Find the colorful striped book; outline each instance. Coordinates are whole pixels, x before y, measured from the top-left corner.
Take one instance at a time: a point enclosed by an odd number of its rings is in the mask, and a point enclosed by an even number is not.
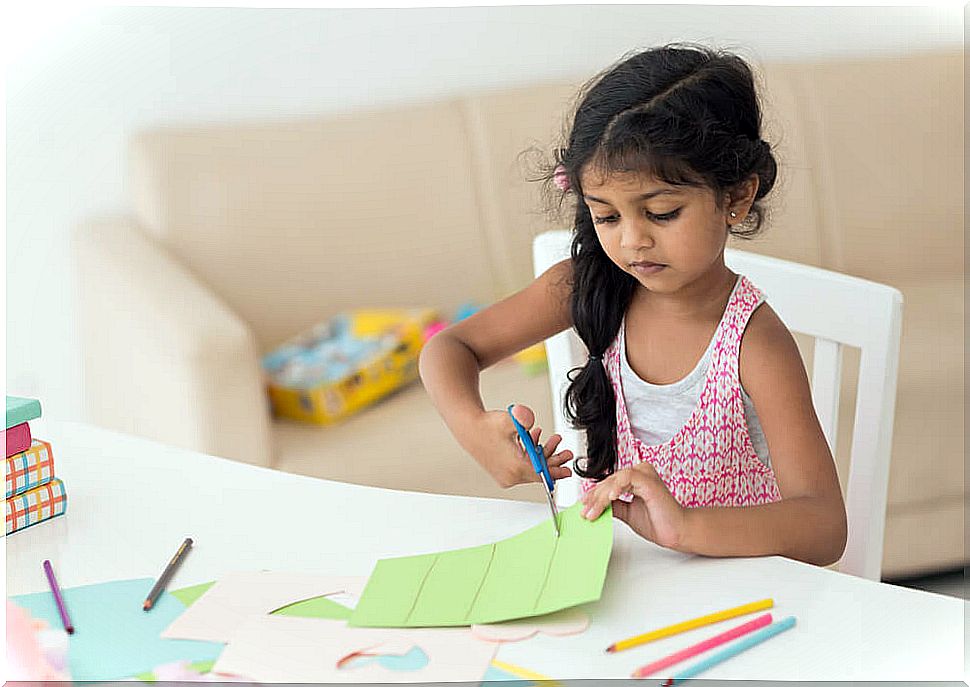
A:
[[[35,439],[29,449],[20,453],[7,457],[5,461],[5,499],[13,496],[50,482],[54,477],[54,466],[51,445],[47,442]]]
[[[35,399],[11,396],[6,396],[6,429],[41,417],[41,406],[39,400]]]
[[[5,500],[5,530],[7,535],[65,513],[67,499],[63,483],[59,478],[53,478],[50,482]]]
[[[24,422],[6,429],[6,458],[24,451],[31,447],[31,434],[29,424]]]

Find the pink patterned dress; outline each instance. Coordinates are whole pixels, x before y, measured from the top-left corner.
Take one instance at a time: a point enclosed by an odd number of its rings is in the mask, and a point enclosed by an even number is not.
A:
[[[756,505],[780,500],[781,496],[773,470],[759,459],[750,439],[745,418],[739,371],[740,338],[751,315],[764,299],[764,294],[743,275],[739,275],[739,283],[727,305],[717,329],[710,362],[700,400],[686,424],[666,444],[644,445],[631,430],[621,384],[619,334],[605,353],[602,360],[613,387],[616,399],[618,470],[644,461],[651,464],[675,499],[684,507]],[[597,484],[595,480],[581,479],[584,494]],[[620,495],[624,501],[632,500],[631,494]]]

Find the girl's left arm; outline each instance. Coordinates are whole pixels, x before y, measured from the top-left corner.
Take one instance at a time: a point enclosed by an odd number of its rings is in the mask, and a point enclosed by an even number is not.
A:
[[[777,479],[782,498],[780,502],[743,508],[703,508],[686,510],[681,549],[708,556],[745,555],[780,555],[819,565],[835,563],[844,551],[847,535],[846,513],[835,464],[814,409],[807,373],[792,334],[766,302],[752,313],[742,338],[740,361],[741,384],[752,400],[766,438],[772,468]]]

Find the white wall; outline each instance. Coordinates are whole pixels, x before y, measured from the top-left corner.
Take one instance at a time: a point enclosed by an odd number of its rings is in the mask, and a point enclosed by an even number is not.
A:
[[[961,7],[803,7],[666,5],[562,5],[392,9],[293,9],[136,7],[91,9],[73,17],[9,68],[7,87],[7,393],[41,397],[46,415],[81,420],[79,354],[74,333],[67,240],[72,224],[89,215],[128,211],[123,155],[125,138],[138,127],[165,122],[307,114],[442,96],[468,89],[516,85],[538,80],[586,78],[632,49],[679,39],[730,47],[755,60],[814,58],[850,54],[918,51],[963,44]]]

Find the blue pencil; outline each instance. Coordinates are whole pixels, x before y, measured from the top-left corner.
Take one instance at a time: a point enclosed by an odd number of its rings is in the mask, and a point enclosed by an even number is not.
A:
[[[674,685],[686,679],[691,678],[708,669],[794,626],[796,622],[795,616],[789,616],[731,645],[706,659],[691,666],[678,673],[666,682],[665,686]]]

